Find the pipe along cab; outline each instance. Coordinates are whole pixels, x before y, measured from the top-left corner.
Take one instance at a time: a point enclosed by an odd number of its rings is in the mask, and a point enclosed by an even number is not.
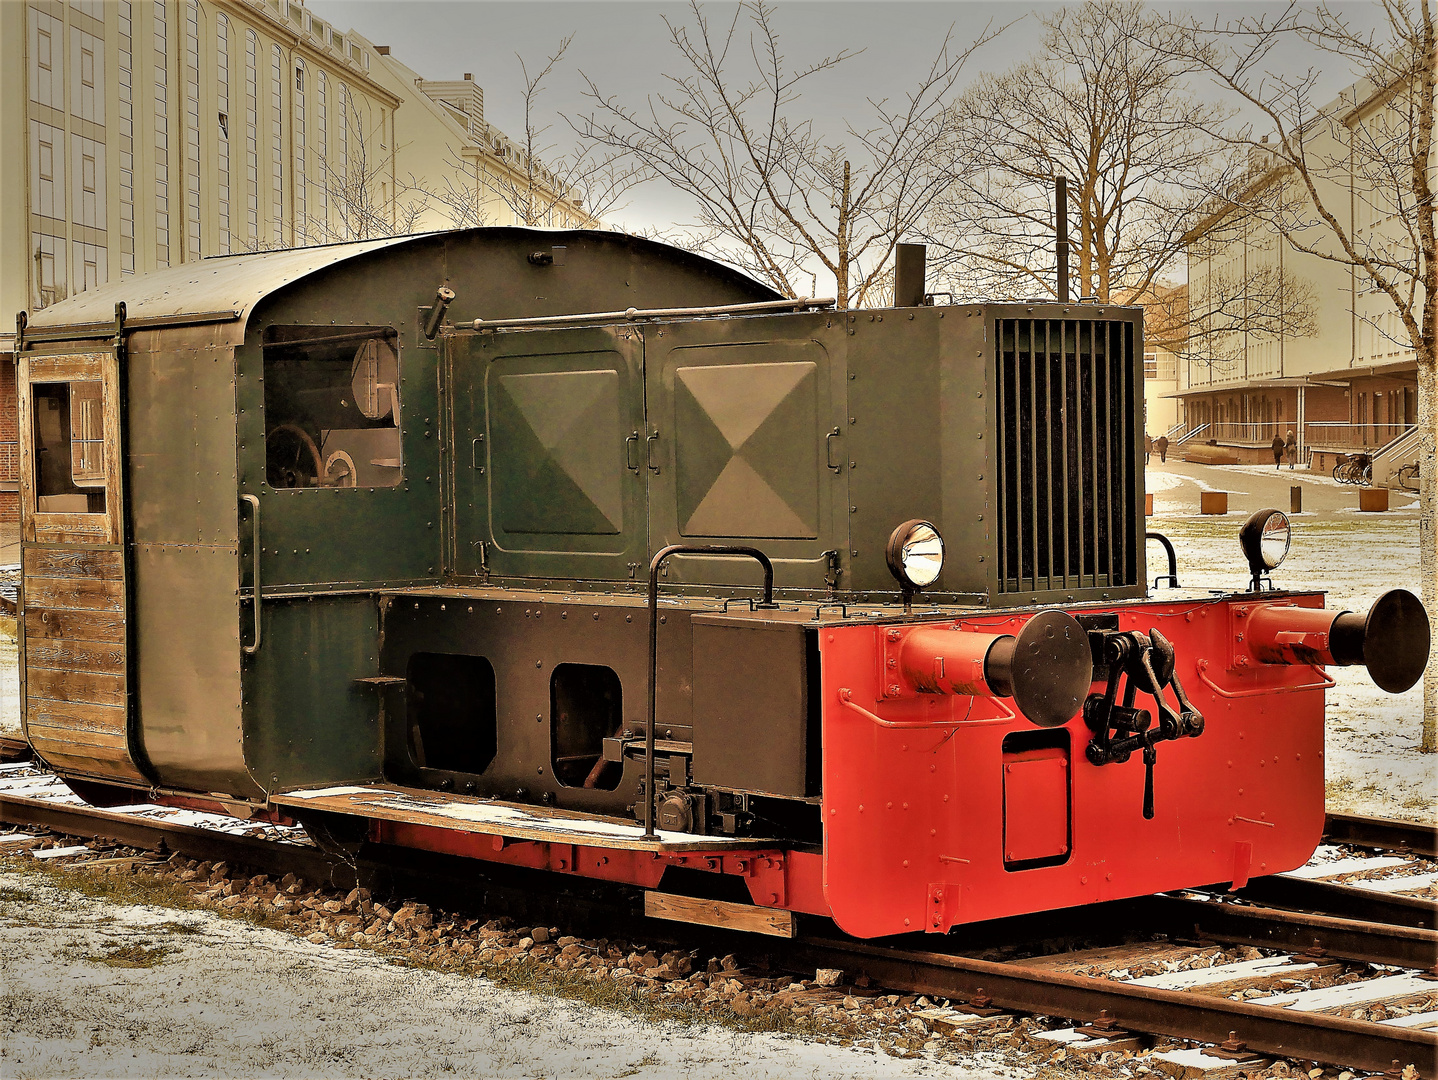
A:
[[[1326,667],[1363,663],[1386,691],[1412,686],[1428,659],[1428,620],[1411,594],[1389,592],[1365,615],[1325,610],[1321,593],[1276,591],[1267,579],[1289,544],[1288,521],[1270,510],[1244,527],[1251,577],[1233,593],[1148,587],[1143,510],[1141,311],[1088,304],[927,305],[907,251],[895,309],[838,311],[825,301],[792,300],[690,253],[614,233],[481,229],[207,260],[90,290],[20,320],[24,730],[37,756],[92,802],[151,800],[305,824],[326,844],[413,847],[641,886],[653,914],[694,918],[694,897],[729,925],[792,933],[795,912],[827,916],[856,936],[944,930],[976,920],[1284,871],[1306,862],[1323,829]]]

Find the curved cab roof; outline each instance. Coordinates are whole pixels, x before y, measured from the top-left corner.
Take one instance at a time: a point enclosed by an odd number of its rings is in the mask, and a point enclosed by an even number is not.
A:
[[[662,256],[665,260],[703,264],[710,274],[740,282],[748,289],[764,291],[767,287],[732,269],[685,250],[640,237],[608,231],[500,227],[449,230],[364,241],[213,257],[139,275],[125,276],[30,314],[26,328],[49,333],[71,327],[89,327],[113,324],[116,303],[125,302],[127,323],[158,327],[170,322],[221,322],[245,319],[257,304],[281,288],[334,265],[376,251],[448,237],[476,235],[529,235],[538,243],[552,243],[564,237],[584,237]]]

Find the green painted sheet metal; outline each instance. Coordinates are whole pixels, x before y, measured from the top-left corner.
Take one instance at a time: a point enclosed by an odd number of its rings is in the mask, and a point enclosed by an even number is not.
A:
[[[269,599],[263,606],[263,647],[245,662],[245,754],[253,777],[269,791],[379,776],[381,744],[378,695],[373,688],[355,681],[378,673],[378,612],[373,597],[355,596],[290,601]]]

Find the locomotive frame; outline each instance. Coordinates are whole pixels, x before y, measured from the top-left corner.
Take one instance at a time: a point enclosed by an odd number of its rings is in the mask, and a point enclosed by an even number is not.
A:
[[[1286,870],[1306,862],[1323,827],[1323,663],[1362,662],[1365,630],[1339,648],[1319,594],[1147,592],[1143,513],[1141,311],[1093,304],[989,304],[854,311],[789,299],[699,256],[615,233],[482,229],[205,260],[84,293],[20,321],[23,726],[36,754],[92,801],[158,800],[304,823],[327,842],[405,845],[644,886],[659,914],[691,868],[731,887],[716,919],[791,933],[794,912],[826,915],[858,935],[944,930],[976,919]],[[918,523],[943,536],[943,570],[914,603],[891,561],[898,526]],[[1400,603],[1379,620],[1414,637],[1422,613]]]

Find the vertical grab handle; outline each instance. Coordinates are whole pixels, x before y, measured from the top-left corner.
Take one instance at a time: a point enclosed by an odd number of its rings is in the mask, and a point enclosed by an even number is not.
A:
[[[640,470],[637,452],[640,433],[635,429],[625,440],[625,454],[626,468],[637,475]]]
[[[240,498],[251,505],[253,526],[252,559],[252,573],[254,608],[254,635],[252,644],[242,646],[242,651],[249,656],[258,652],[261,644],[261,588],[260,573],[261,551],[260,504],[259,498],[251,494],[242,494]]]
[[[654,446],[660,436],[658,429],[653,429],[646,437],[646,462],[649,472],[653,474],[659,474],[661,466],[654,464]]]
[[[833,461],[832,449],[833,445],[833,440],[841,436],[841,429],[836,426],[825,436],[826,448],[826,463],[828,468],[835,473],[842,473],[842,461],[837,464]]]

